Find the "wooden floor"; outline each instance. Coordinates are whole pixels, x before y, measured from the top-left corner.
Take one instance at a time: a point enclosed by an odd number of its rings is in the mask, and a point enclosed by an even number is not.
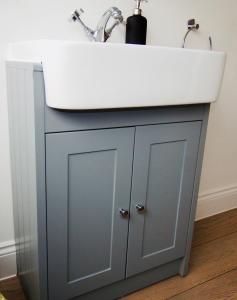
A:
[[[132,294],[121,299],[124,300],[212,300],[237,300],[237,209],[225,213],[199,221],[195,224],[195,229],[189,275],[184,278],[177,276],[164,281]],[[22,292],[19,282],[16,277],[15,278],[0,282],[0,290],[7,300],[26,300]]]

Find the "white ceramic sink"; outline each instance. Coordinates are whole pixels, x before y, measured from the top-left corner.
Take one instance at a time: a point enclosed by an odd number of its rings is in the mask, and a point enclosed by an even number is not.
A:
[[[183,49],[153,46],[144,46],[106,43],[43,40],[11,44],[10,60],[14,60],[42,62],[44,74],[47,105],[53,108],[74,110],[139,107],[192,104],[199,103],[209,103],[217,100],[225,64],[225,54],[221,52]]]

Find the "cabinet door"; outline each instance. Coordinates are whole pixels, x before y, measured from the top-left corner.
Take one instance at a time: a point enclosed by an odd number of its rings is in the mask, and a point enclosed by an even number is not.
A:
[[[121,216],[120,209],[129,210],[134,142],[134,128],[126,128],[122,129],[114,129],[64,133],[48,134],[46,138],[47,192],[48,252],[49,300],[70,299],[87,292],[119,280],[125,277],[128,225],[128,216]]]
[[[197,158],[199,141],[201,126],[201,122],[188,122],[186,123],[178,123],[139,127],[136,130],[131,206],[130,211],[131,215],[130,219],[127,267],[127,277],[184,256],[185,252],[187,234],[195,173]],[[140,211],[135,207],[140,204]]]

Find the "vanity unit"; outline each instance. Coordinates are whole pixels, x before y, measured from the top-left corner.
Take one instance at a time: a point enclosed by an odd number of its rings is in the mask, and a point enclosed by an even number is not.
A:
[[[15,227],[17,250],[17,263],[18,273],[29,300],[80,300],[84,299],[109,300],[117,298],[177,274],[183,276],[187,274],[203,153],[210,103],[187,103],[183,105],[159,105],[149,108],[149,92],[147,95],[148,107],[138,108],[121,106],[121,108],[99,109],[83,110],[50,106],[47,100],[59,99],[50,97],[52,91],[49,78],[53,73],[48,72],[46,63],[44,71],[40,63],[8,61],[7,66],[12,169]],[[71,103],[70,98],[81,103],[81,95],[71,97],[63,102],[63,90],[72,83],[66,80],[64,86],[58,84],[56,92],[61,91],[60,103]],[[113,95],[104,93],[104,98],[111,97],[111,105],[117,101]],[[60,75],[55,71],[53,84],[57,85]],[[87,97],[93,97],[94,91],[88,91]],[[86,105],[99,102],[91,99]],[[68,96],[76,91],[68,89]],[[126,93],[122,91],[121,100]],[[121,86],[125,84],[122,79]],[[64,67],[64,72],[69,71]]]

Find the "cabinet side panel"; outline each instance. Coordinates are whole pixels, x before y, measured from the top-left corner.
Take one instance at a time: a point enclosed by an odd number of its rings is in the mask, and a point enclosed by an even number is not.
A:
[[[37,136],[42,128],[36,124],[35,113],[36,108],[35,105],[36,100],[34,96],[34,91],[33,64],[27,63],[7,63],[7,77],[8,91],[9,113],[11,153],[12,177],[15,229],[17,248],[17,258],[18,274],[22,282],[25,291],[29,299],[47,299],[45,295],[40,296],[40,269],[42,268],[39,256],[37,203],[38,199],[37,155],[36,151],[38,140]],[[43,124],[43,116],[40,117]],[[44,136],[43,130],[41,135]]]
[[[47,258],[47,241],[46,200],[46,181],[45,176],[46,172],[45,167],[46,162],[45,161],[45,117],[44,113],[45,99],[45,88],[44,83],[43,72],[36,67],[33,74],[34,86],[34,107],[35,125],[35,158],[34,160],[36,164],[36,180],[37,184],[36,189],[36,208],[37,216],[38,254],[38,258],[39,290],[40,300],[44,299],[47,300],[48,298],[48,281]]]
[[[181,276],[186,276],[188,273],[189,267],[189,263],[191,251],[193,234],[194,226],[198,197],[202,167],[205,145],[207,131],[209,114],[210,108],[210,104],[206,104],[204,113],[203,118],[200,138],[199,143],[199,150],[198,154],[196,171],[193,189],[192,202],[190,212],[189,225],[187,238],[186,249],[185,257],[183,258],[179,272]]]
[[[14,229],[16,249],[16,254],[17,272],[19,273],[21,272],[20,253],[20,238],[22,235],[19,221],[21,218],[20,213],[21,215],[21,205],[18,189],[16,171],[17,167],[16,162],[17,164],[17,151],[14,151],[15,146],[17,137],[16,126],[14,126],[14,120],[16,123],[16,110],[14,107],[13,99],[15,96],[15,89],[12,88],[13,83],[15,82],[14,77],[15,72],[8,68],[7,71],[7,75],[8,97],[8,117],[9,123],[10,145],[10,149],[11,169],[12,189],[13,207],[14,225]]]

